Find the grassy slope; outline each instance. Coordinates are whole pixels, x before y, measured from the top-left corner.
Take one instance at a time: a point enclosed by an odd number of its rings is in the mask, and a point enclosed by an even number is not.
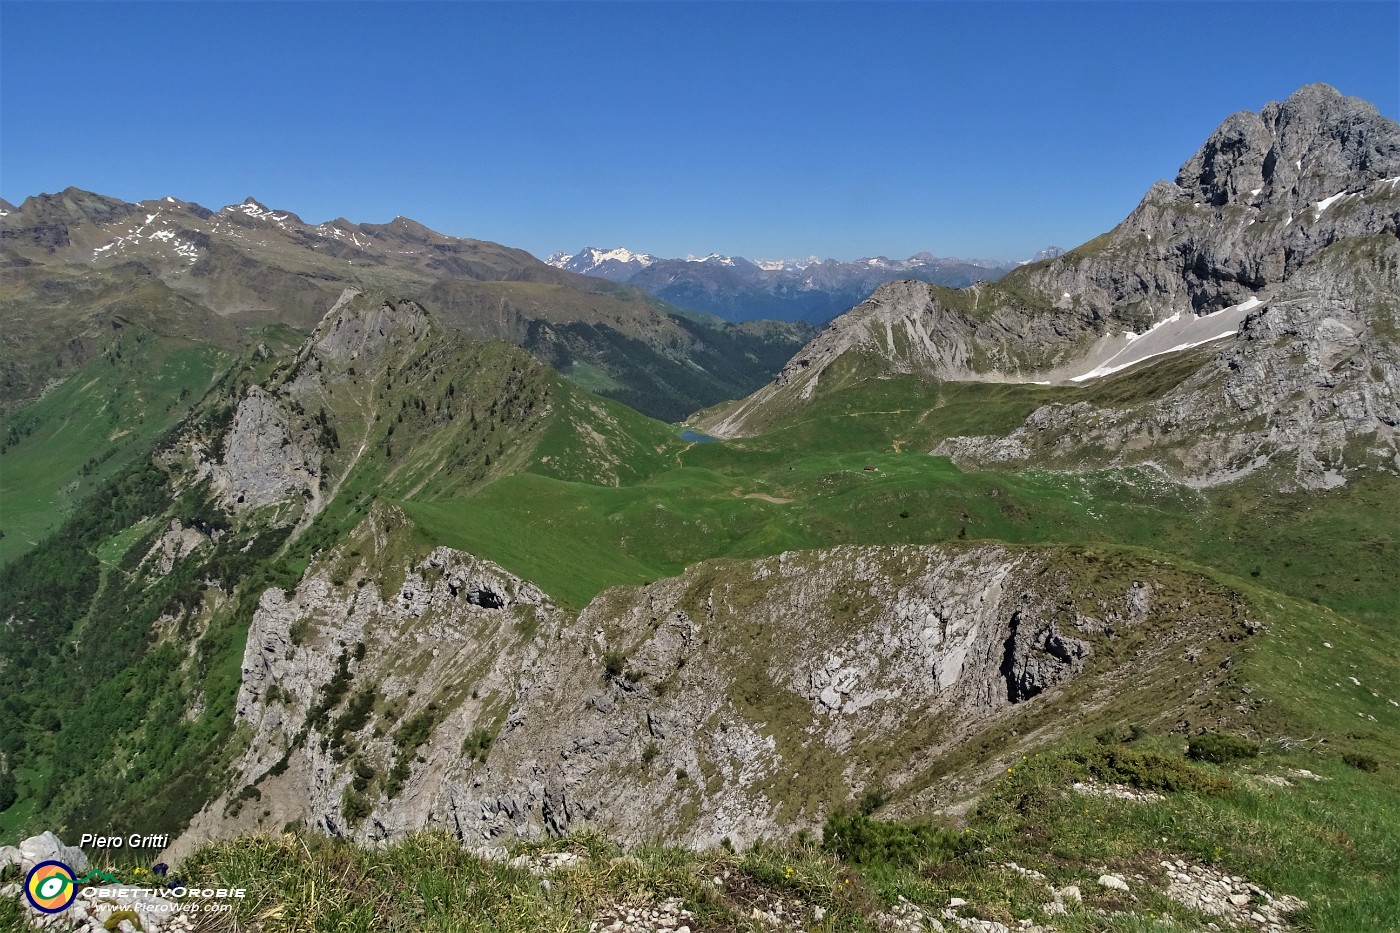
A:
[[[705,557],[752,557],[836,543],[932,543],[957,538],[1002,540],[1021,543],[1124,543],[1171,554],[1380,625],[1395,617],[1400,601],[1387,569],[1394,564],[1400,519],[1391,503],[1400,487],[1395,477],[1373,477],[1324,495],[1270,493],[1261,483],[1202,493],[1175,486],[1144,470],[1097,475],[962,473],[945,459],[914,452],[798,452],[697,443],[677,453],[671,466],[637,484],[613,487],[567,482],[528,472],[499,479],[474,496],[402,503],[432,539],[494,560],[572,605],[581,605],[606,586],[668,576]],[[752,495],[792,500],[778,504]]]
[[[139,330],[115,338],[105,352],[39,401],[0,420],[0,435],[5,449],[0,454],[0,497],[4,508],[0,518],[0,564],[16,557],[53,531],[74,506],[134,458],[146,452],[156,437],[179,421],[202,398],[218,372],[230,362],[231,356],[213,347],[176,338],[156,337]]]
[[[233,709],[247,624],[262,588],[294,582],[270,556],[283,536],[255,520],[162,576],[138,565],[157,534],[174,517],[189,527],[208,521],[212,511],[193,494],[172,498],[165,473],[133,450],[126,463],[64,519],[53,534],[0,569],[0,614],[15,621],[0,648],[1,751],[18,778],[19,802],[0,815],[0,825],[21,839],[27,826],[98,825],[119,814],[133,823],[177,831],[200,805],[202,788],[217,781],[221,765],[232,748]],[[239,384],[264,381],[280,356],[300,336],[287,329],[270,328],[259,336],[271,353],[252,352],[226,368],[186,426],[206,419]],[[92,765],[116,760],[123,769]],[[229,593],[208,581],[227,582]]]
[[[618,489],[589,483],[587,457],[570,422],[557,423],[555,437],[574,446],[573,470],[561,475],[547,442],[528,471],[503,478],[469,497],[436,496],[402,503],[431,539],[493,559],[568,603],[580,607],[606,586],[656,579],[710,557],[759,557],[787,550],[843,543],[930,543],[956,538],[992,538],[1016,542],[1147,541],[1159,516],[1181,512],[1183,491],[1140,476],[1140,483],[1106,483],[1118,492],[1102,506],[1115,512],[1116,527],[1103,528],[1098,508],[1087,504],[1086,492],[1058,477],[966,474],[925,452],[945,436],[1013,427],[1037,406],[1052,400],[1076,401],[1089,393],[1027,385],[957,384],[930,386],[912,377],[862,382],[841,392],[820,394],[799,419],[758,438],[721,444],[678,444],[661,426],[627,412],[626,436],[645,439],[628,459],[631,470]],[[1156,371],[1132,373],[1108,382],[1111,397],[1151,397],[1188,375],[1190,367],[1180,362]],[[518,534],[520,521],[541,534]]]
[[[756,557],[837,543],[932,543],[960,536],[1020,541],[1053,540],[1057,530],[1076,540],[1104,540],[1073,493],[1051,483],[994,475],[963,475],[944,459],[909,453],[821,453],[787,462],[760,454],[754,461],[707,445],[697,445],[679,456],[682,464],[635,485],[614,488],[564,482],[530,472],[502,479],[470,498],[403,504],[434,539],[498,561],[568,603],[580,606],[609,585],[665,577],[707,557]],[[773,502],[752,495],[792,501]]]

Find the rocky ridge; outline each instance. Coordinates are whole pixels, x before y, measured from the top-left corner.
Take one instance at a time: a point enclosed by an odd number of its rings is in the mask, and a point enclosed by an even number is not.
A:
[[[319,514],[356,470],[374,469],[390,487],[407,493],[435,480],[463,488],[504,467],[486,452],[485,435],[492,432],[498,458],[508,436],[528,435],[536,426],[558,416],[556,400],[573,400],[574,390],[520,350],[480,346],[441,326],[416,302],[400,300],[382,292],[347,289],[292,357],[278,362],[264,382],[241,386],[241,397],[212,402],[212,413],[183,432],[175,445],[158,456],[185,484],[206,482],[218,505],[237,516],[274,510],[274,524],[306,523]],[[615,439],[595,431],[594,445],[600,463],[610,464],[621,455],[611,448]],[[397,444],[400,450],[433,447],[419,458],[387,456]],[[534,447],[527,442],[514,455],[528,459]],[[603,408],[595,404],[602,432]]]
[[[202,811],[173,851],[178,855],[200,840],[296,821],[360,841],[384,840],[424,827],[444,827],[468,847],[483,849],[597,826],[624,843],[663,838],[698,848],[819,826],[831,808],[878,781],[894,789],[915,786],[942,753],[1034,704],[1069,702],[1079,683],[1099,683],[1125,662],[1095,664],[1096,646],[1144,626],[1163,634],[1131,659],[1142,666],[1241,626],[1241,608],[1226,590],[1187,582],[1189,595],[1160,599],[1160,588],[1185,580],[1154,567],[1151,585],[1112,573],[1081,579],[1077,558],[994,546],[849,548],[699,566],[672,580],[606,591],[576,617],[497,566],[442,546],[408,564],[402,546],[410,527],[394,510],[381,505],[347,542],[312,567],[294,592],[266,591],[249,631],[237,712],[246,740],[229,792]],[[859,763],[869,749],[896,741],[917,752],[893,769],[875,773]],[[1066,598],[1099,607],[1091,613],[1062,611]]]
[[[1149,403],[1119,409],[1087,403],[1043,405],[1009,436],[953,437],[933,450],[967,466],[1122,466],[1151,463],[1194,485],[1207,486],[1238,480],[1272,464],[1280,464],[1282,485],[1323,490],[1343,484],[1359,470],[1400,471],[1400,300],[1400,240],[1377,236],[1336,245],[1304,267],[1264,305],[1247,315],[1235,336],[1185,380]]]

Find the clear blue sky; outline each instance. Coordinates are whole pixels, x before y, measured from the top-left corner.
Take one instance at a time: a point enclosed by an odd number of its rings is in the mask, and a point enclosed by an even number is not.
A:
[[[415,4],[5,3],[0,9],[0,194],[12,201],[73,185],[132,200],[173,195],[216,207],[250,196],[313,220],[385,221],[401,213],[450,234],[495,240],[535,252],[619,245],[675,257],[713,251],[759,257],[937,254],[1021,258],[1047,244],[1076,245],[1120,221],[1156,178],[1171,177],[1226,114],[1263,105],[1315,80],[1370,100],[1393,119],[1400,108],[1400,3],[1279,3]]]

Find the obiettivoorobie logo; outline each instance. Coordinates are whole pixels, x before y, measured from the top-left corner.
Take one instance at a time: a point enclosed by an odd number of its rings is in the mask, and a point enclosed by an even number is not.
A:
[[[24,890],[25,898],[36,911],[47,914],[57,914],[69,908],[81,893],[84,897],[96,889],[87,886],[94,884],[108,884],[116,887],[109,890],[109,897],[119,899],[141,893],[176,899],[185,903],[167,904],[167,908],[185,911],[215,913],[230,911],[233,907],[226,900],[246,898],[246,888],[204,887],[186,886],[184,880],[172,879],[158,886],[126,886],[116,875],[94,868],[79,878],[65,862],[50,860],[35,865],[27,875]],[[163,881],[168,869],[166,865],[160,864],[151,869],[139,868],[133,870],[138,879],[137,885],[149,885],[152,875]],[[225,903],[191,903],[188,899],[217,899]]]
[[[77,896],[78,882],[70,866],[58,861],[46,861],[33,866],[26,879],[24,893],[31,906],[37,911],[48,914],[58,913],[68,908]]]

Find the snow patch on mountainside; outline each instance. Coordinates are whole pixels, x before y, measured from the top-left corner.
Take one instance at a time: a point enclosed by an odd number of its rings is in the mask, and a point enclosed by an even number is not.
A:
[[[125,232],[104,245],[94,248],[92,252],[93,260],[110,256],[123,255],[129,246],[136,246],[142,239],[148,244],[159,244],[170,247],[174,253],[192,263],[199,259],[199,250],[195,245],[179,238],[179,231],[169,226],[170,220],[162,221],[165,225],[146,232],[161,220],[162,212],[146,214],[144,222],[137,226],[127,228]]]
[[[1346,192],[1343,191],[1321,200],[1317,202],[1315,206],[1316,210],[1319,214],[1324,211],[1334,203],[1346,196]]]
[[[734,258],[713,252],[703,257],[697,257],[693,255],[687,255],[685,262],[700,263],[708,263],[713,262],[720,265],[733,267],[736,263]]]
[[[1088,371],[1068,376],[1069,381],[1081,382],[1112,374],[1151,358],[1195,347],[1234,335],[1248,313],[1264,304],[1256,295],[1246,301],[1210,314],[1200,315],[1176,313],[1140,334],[1128,331],[1109,339],[1108,347],[1121,341],[1122,347],[1105,358],[1103,354],[1105,347],[1091,354],[1080,365],[1101,360]]]

